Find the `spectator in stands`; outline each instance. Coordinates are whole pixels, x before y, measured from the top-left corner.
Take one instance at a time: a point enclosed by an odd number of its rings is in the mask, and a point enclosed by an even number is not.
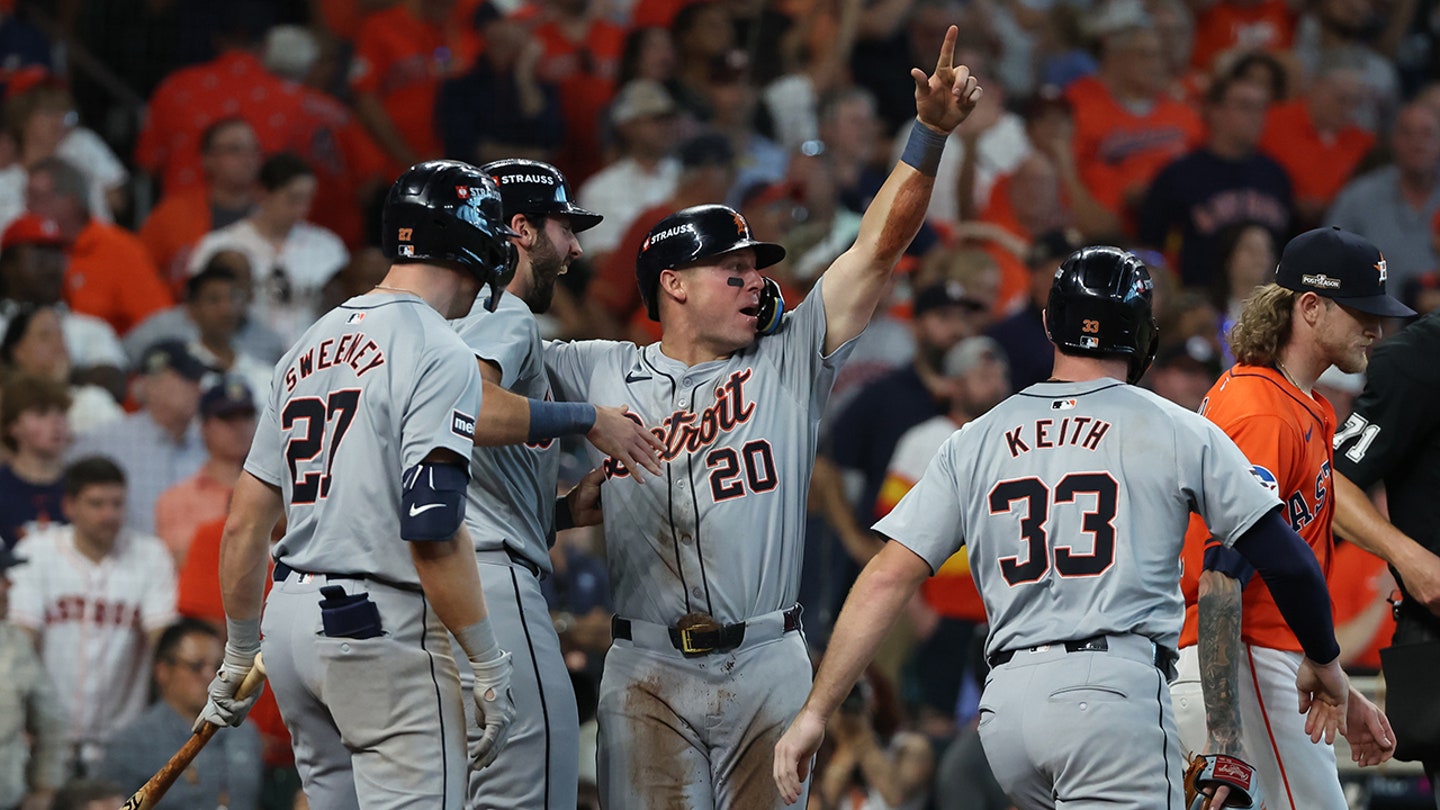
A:
[[[51,46],[45,34],[29,20],[16,15],[13,2],[0,9],[0,64],[5,65],[5,72],[11,74],[30,66],[37,66],[49,69],[52,64]]]
[[[7,619],[9,599],[11,569],[25,562],[4,546],[0,546],[0,671],[6,674],[0,681],[0,704],[8,708],[0,716],[0,806],[25,810],[50,807],[55,791],[64,778],[66,720],[51,677],[46,673],[30,638]]]
[[[787,152],[772,140],[756,132],[753,125],[758,99],[756,89],[751,84],[749,71],[743,67],[721,66],[713,70],[704,91],[713,113],[709,125],[711,130],[727,138],[735,154],[734,168],[735,176],[725,197],[711,201],[737,206],[744,190],[757,183],[773,183],[785,177],[789,159]]]
[[[249,315],[254,295],[252,275],[247,254],[235,249],[222,249],[214,252],[199,273],[187,278],[184,286],[186,301],[152,316],[125,336],[123,346],[132,366],[138,364],[145,350],[160,340],[178,340],[193,346],[203,341],[197,318],[203,318],[208,314],[216,319],[211,328],[211,335],[203,340],[218,367],[226,371],[232,367],[219,362],[227,357],[221,328],[234,329],[231,342],[238,362],[242,356],[253,358],[269,370],[289,347],[275,331]],[[227,299],[210,286],[212,281],[224,275],[232,278],[239,301],[238,325],[228,325]],[[216,305],[192,312],[191,297]],[[236,373],[249,376],[251,364],[247,361]]]
[[[586,250],[597,265],[614,249],[637,215],[674,195],[680,171],[679,161],[670,155],[676,143],[676,102],[661,84],[648,80],[636,80],[621,88],[610,110],[610,119],[620,137],[623,146],[622,155],[580,186],[578,203],[590,210],[603,212],[605,220],[586,232]]]
[[[928,806],[935,769],[935,754],[929,740],[922,734],[896,728],[898,719],[894,708],[877,707],[876,683],[881,678],[873,671],[858,683],[827,725],[827,736],[832,744],[829,755],[816,770],[814,792],[826,807],[883,807],[898,810],[915,810]],[[893,705],[893,698],[885,702]]]
[[[874,98],[863,88],[852,86],[830,92],[820,100],[818,115],[818,145],[808,147],[810,152],[822,147],[834,179],[841,204],[851,211],[862,214],[884,181],[885,172],[880,163],[884,158],[878,151],[882,136]],[[808,149],[801,144],[802,153]]]
[[[153,313],[170,306],[174,299],[161,280],[150,254],[135,235],[114,224],[103,222],[93,216],[89,204],[89,184],[80,170],[61,158],[49,156],[30,167],[26,196],[28,209],[36,215],[55,221],[68,245],[69,262],[65,276],[65,299],[74,311],[105,319],[120,336]]]
[[[480,165],[499,159],[520,157],[553,162],[563,142],[575,128],[594,129],[579,120],[567,130],[560,104],[560,89],[554,82],[540,79],[536,71],[544,48],[518,21],[500,16],[489,3],[484,8],[490,10],[483,31],[487,48],[468,72],[442,82],[437,95],[437,125],[446,156]]]
[[[201,381],[209,371],[180,342],[164,341],[147,350],[137,371],[135,395],[142,408],[119,422],[78,436],[70,457],[107,456],[122,468],[130,481],[125,522],[133,530],[154,534],[156,502],[162,492],[200,469],[207,457],[196,419]]]
[[[250,213],[256,201],[257,182],[261,159],[260,145],[253,128],[241,117],[220,118],[203,130],[199,142],[204,185],[178,190],[167,189],[138,232],[161,274],[174,291],[179,291],[187,275],[189,251],[207,233],[230,226]]]
[[[713,113],[706,96],[705,89],[716,66],[725,64],[735,51],[736,43],[733,21],[723,3],[687,3],[679,9],[670,23],[670,34],[676,57],[672,83],[667,83],[681,112],[688,118],[701,122],[709,121]]]
[[[57,306],[25,306],[18,309],[5,327],[0,345],[0,371],[46,380],[62,386],[67,390],[70,403],[66,416],[71,434],[93,429],[123,417],[124,411],[110,392],[96,385],[72,380],[72,366],[67,349],[64,328],[66,314]]]
[[[1155,175],[1171,161],[1198,145],[1203,135],[1203,125],[1194,110],[1166,94],[1167,75],[1160,36],[1153,28],[1151,18],[1138,7],[1118,3],[1100,9],[1092,27],[1100,38],[1100,65],[1098,74],[1075,80],[1064,91],[1073,111],[1075,125],[1074,148],[1077,169],[1089,192],[1103,205],[1126,223],[1127,230],[1134,228],[1134,207],[1142,201]]]
[[[64,521],[62,510],[64,457],[73,438],[65,417],[71,400],[64,384],[17,373],[6,381],[3,391],[3,406],[0,410],[0,439],[8,453],[8,463],[0,465],[0,538],[5,549],[11,549],[27,534]]]
[[[126,524],[126,477],[111,460],[91,457],[76,461],[66,469],[64,510],[71,524],[29,534],[15,549],[28,563],[15,571],[10,598],[11,620],[30,635],[54,684],[67,717],[67,740],[74,759],[68,764],[81,772],[95,768],[103,755],[104,742],[143,711],[148,685],[144,663],[161,631],[175,619],[175,577],[170,558],[160,541]]]
[[[1245,302],[1256,288],[1272,280],[1278,259],[1277,242],[1268,227],[1254,223],[1237,223],[1222,230],[1218,237],[1217,272],[1212,287],[1211,303],[1220,315],[1220,335],[1224,336],[1238,317]],[[1227,368],[1232,362],[1228,357],[1224,363]]]
[[[128,789],[139,789],[191,736],[191,726],[208,699],[207,686],[222,662],[224,646],[217,631],[209,624],[191,619],[180,619],[163,631],[156,646],[150,671],[156,699],[132,722],[117,731],[109,741],[98,773]],[[186,771],[187,777],[176,780],[155,807],[159,810],[189,810],[212,807],[259,810],[262,775],[260,736],[252,724],[246,723],[218,734],[200,751]]]
[[[1292,55],[1306,74],[1315,77],[1321,63],[1333,53],[1344,51],[1356,62],[1364,89],[1356,113],[1356,122],[1367,131],[1379,134],[1387,132],[1399,98],[1399,76],[1393,62],[1418,7],[1416,0],[1401,0],[1381,5],[1373,0],[1320,0],[1307,5],[1307,12],[1298,22]]]
[[[1198,411],[1209,390],[1221,373],[1219,355],[1210,341],[1194,338],[1170,343],[1159,351],[1145,380],[1146,386],[1160,396],[1173,402],[1190,411]]]
[[[465,18],[464,11],[474,9],[474,4],[442,0],[401,0],[388,7],[372,12],[362,21],[356,40],[350,82],[357,116],[390,161],[388,176],[396,176],[405,168],[421,160],[441,157],[443,148],[435,126],[437,93],[442,80],[461,75],[470,65],[478,48],[473,20]]]
[[[186,344],[193,355],[209,368],[223,375],[242,380],[251,392],[265,393],[269,391],[274,366],[251,355],[237,345],[236,335],[245,313],[246,298],[238,277],[224,266],[208,266],[190,280],[187,289],[186,309],[191,322],[195,325],[197,336]]]
[[[5,127],[16,144],[18,162],[28,169],[47,157],[60,157],[80,170],[88,182],[88,202],[93,215],[104,222],[113,222],[117,212],[123,213],[129,207],[125,185],[129,175],[118,157],[97,133],[79,124],[74,101],[65,83],[42,68],[36,67],[12,78],[6,88]]]
[[[1077,236],[1065,231],[1058,230],[1039,235],[1025,259],[1031,274],[1028,298],[1024,307],[989,328],[985,333],[995,339],[1006,353],[1013,387],[1018,391],[1047,378],[1053,365],[1053,348],[1044,329],[1042,317],[1054,276],[1060,265],[1080,244]]]
[[[761,91],[764,107],[760,115],[768,118],[768,131],[783,148],[793,151],[807,141],[825,136],[820,133],[819,112],[826,98],[851,88],[868,97],[868,91],[851,84],[846,69],[852,53],[861,14],[861,0],[844,0],[836,4],[814,3],[798,17],[795,25],[782,40],[777,50],[784,73],[765,84]],[[871,119],[875,119],[874,101],[871,97],[868,112]],[[878,120],[872,120],[871,125],[878,130]],[[873,143],[868,158],[874,159]]]
[[[1190,56],[1192,68],[1202,72],[1210,72],[1230,54],[1252,52],[1282,52],[1290,49],[1295,30],[1295,12],[1286,0],[1216,0],[1197,12],[1195,44]]]
[[[536,65],[537,77],[558,87],[561,110],[566,126],[554,162],[576,185],[581,184],[605,164],[599,123],[616,90],[615,80],[624,44],[625,30],[608,19],[594,0],[542,0],[534,5],[541,13],[529,35],[542,46],[543,52]]]
[[[619,338],[624,332],[624,325],[633,320],[649,320],[641,311],[639,291],[635,282],[635,259],[651,227],[669,213],[692,206],[722,201],[733,184],[735,155],[729,139],[717,133],[703,133],[682,144],[676,152],[681,171],[672,196],[636,215],[618,245],[600,264],[588,296],[598,308],[610,335]]]
[[[909,668],[914,671],[919,695],[919,729],[933,737],[953,737],[957,715],[967,719],[975,714],[984,674],[975,668],[971,650],[977,631],[986,621],[985,609],[969,571],[968,558],[963,549],[947,560],[912,599],[906,611],[918,639]],[[1012,393],[1003,350],[993,339],[982,335],[964,339],[946,353],[942,368],[949,402],[946,412],[913,426],[901,436],[890,459],[874,510],[876,517],[886,516],[920,479],[941,445],[959,428],[990,410]]]
[[[1211,287],[1224,268],[1219,264],[1219,235],[1225,227],[1243,223],[1258,223],[1269,229],[1274,240],[1283,240],[1289,232],[1293,208],[1291,184],[1283,166],[1256,150],[1265,125],[1269,94],[1264,85],[1222,77],[1215,79],[1206,93],[1205,109],[1208,134],[1205,144],[1170,163],[1156,177],[1139,212],[1139,242],[1157,250],[1171,250],[1178,243],[1178,270],[1185,286]]]
[[[221,378],[202,394],[199,407],[201,433],[207,455],[204,465],[193,475],[175,484],[160,495],[155,504],[155,533],[165,544],[171,553],[177,570],[183,567],[187,551],[199,525],[225,516],[232,491],[250,447],[256,429],[256,406],[251,392],[242,379]]]
[[[259,180],[262,190],[254,212],[233,225],[207,235],[196,246],[190,258],[191,274],[198,273],[218,250],[237,250],[247,257],[256,293],[251,308],[251,316],[280,335],[286,346],[293,342],[322,314],[317,310],[321,287],[350,260],[342,240],[328,230],[306,222],[317,190],[317,180],[309,165],[293,154],[281,153],[266,159],[260,169]]]
[[[6,325],[22,307],[57,307],[64,344],[76,383],[92,383],[101,387],[118,400],[124,398],[126,358],[113,329],[103,320],[65,308],[62,301],[68,262],[63,248],[67,241],[55,221],[34,215],[26,215],[10,224],[0,238],[0,327]]]
[[[68,783],[56,792],[51,810],[121,810],[128,795],[117,785],[108,781],[96,779],[77,779]]]
[[[1384,255],[1391,283],[1401,286],[1421,274],[1440,267],[1440,257],[1430,239],[1432,225],[1440,211],[1440,112],[1412,102],[1397,114],[1389,139],[1393,158],[1392,163],[1355,178],[1341,190],[1325,219],[1325,223],[1359,234],[1374,243]]]
[[[1271,107],[1260,145],[1261,151],[1281,164],[1289,175],[1295,199],[1296,218],[1292,230],[1305,230],[1318,224],[1337,194],[1375,142],[1373,135],[1356,125],[1356,113],[1365,93],[1361,64],[1348,51],[1338,51],[1325,56],[1302,97]]]

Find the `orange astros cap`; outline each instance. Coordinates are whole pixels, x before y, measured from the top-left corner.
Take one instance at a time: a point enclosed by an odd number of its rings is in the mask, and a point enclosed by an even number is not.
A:
[[[0,238],[0,251],[7,250],[16,245],[39,245],[62,246],[67,244],[58,226],[53,220],[31,213],[26,213],[8,225]]]

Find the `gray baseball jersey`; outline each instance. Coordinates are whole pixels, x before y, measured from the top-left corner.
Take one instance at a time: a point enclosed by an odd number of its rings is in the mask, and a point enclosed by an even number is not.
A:
[[[436,311],[415,295],[374,294],[355,297],[320,318],[280,361],[245,467],[252,475],[283,490],[288,524],[285,535],[275,548],[274,557],[301,571],[369,574],[395,582],[419,586],[409,549],[400,538],[401,473],[439,447],[469,459],[482,381],[472,353]]]
[[[466,519],[477,550],[497,550],[507,547],[547,573],[552,569],[547,550],[553,539],[553,519],[559,463],[559,442],[553,440],[497,447],[478,447],[473,449]],[[537,320],[522,299],[513,295],[503,295],[493,313],[485,310],[483,295],[465,318],[453,322],[459,335],[475,356],[493,363],[501,370],[500,387],[535,400],[553,399],[545,368]]]
[[[942,446],[919,483],[873,528],[916,552],[935,569],[964,543],[991,624],[986,653],[1111,633],[1137,633],[1174,649],[1183,619],[1179,558],[1190,511],[1199,511],[1217,537],[1229,544],[1279,502],[1250,472],[1251,465],[1224,432],[1204,418],[1139,388],[1108,379],[1079,383],[1039,383],[964,426]]]
[[[607,477],[603,492],[607,554],[618,615],[670,626],[693,611],[704,613],[725,624],[793,606],[797,598],[809,483],[816,450],[819,420],[837,371],[854,343],[822,357],[826,324],[819,284],[775,332],[727,358],[690,366],[666,356],[657,343],[642,348],[630,343],[591,341],[546,344],[545,361],[559,398],[608,405],[626,404],[647,425],[655,426],[664,444],[665,473],[639,485],[623,466],[591,449],[594,462],[604,465]]]
[[[270,591],[262,617],[262,644],[272,689],[291,733],[297,768],[311,806],[319,810],[424,806],[458,810],[464,806],[467,763],[461,684],[444,627],[420,589],[408,544],[401,539],[402,472],[441,447],[469,460],[482,382],[474,357],[440,314],[415,295],[386,293],[355,297],[319,319],[281,360],[245,469],[282,490],[289,524],[273,555],[291,569]],[[321,590],[334,587],[373,605],[379,628],[348,628],[326,622]]]
[[[475,546],[490,619],[500,646],[512,652],[514,668],[510,689],[518,712],[506,743],[495,762],[469,776],[469,810],[569,810],[577,805],[579,725],[577,703],[548,608],[533,570],[512,560],[513,555],[548,573],[552,568],[547,549],[552,541],[559,458],[559,442],[552,439],[535,443],[473,448],[466,520]],[[493,312],[486,310],[483,295],[465,318],[452,322],[475,356],[494,363],[501,370],[501,387],[534,400],[552,399],[536,318],[521,298],[504,294]],[[474,677],[462,655],[457,655],[469,713],[474,703],[468,698]],[[471,735],[480,733],[480,726],[470,722]]]

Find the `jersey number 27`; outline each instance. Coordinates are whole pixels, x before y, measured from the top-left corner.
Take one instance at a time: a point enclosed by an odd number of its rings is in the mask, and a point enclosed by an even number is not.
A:
[[[1001,574],[1012,587],[1040,580],[1050,568],[1052,553],[1057,573],[1063,577],[1087,577],[1102,574],[1114,561],[1115,529],[1113,522],[1116,515],[1118,486],[1114,478],[1106,472],[1069,473],[1052,489],[1039,479],[1032,477],[1002,481],[991,490],[989,497],[989,511],[993,515],[1010,513],[1017,503],[1023,503],[1025,511],[1020,523],[1021,535],[1028,547],[1023,563],[1017,555],[999,558]],[[1088,553],[1075,553],[1070,546],[1050,546],[1046,525],[1051,504],[1075,503],[1079,495],[1094,495],[1095,508],[1082,514],[1082,530],[1092,536],[1092,550]]]
[[[281,428],[291,433],[286,445],[285,455],[293,483],[291,503],[295,505],[308,505],[327,497],[330,486],[330,472],[336,452],[355,416],[361,393],[360,389],[345,389],[330,392],[327,398],[311,397],[297,397],[288,401],[282,412]],[[324,453],[319,470],[313,469],[315,460]],[[327,447],[327,427],[333,423]],[[297,431],[298,424],[304,422],[303,432]]]

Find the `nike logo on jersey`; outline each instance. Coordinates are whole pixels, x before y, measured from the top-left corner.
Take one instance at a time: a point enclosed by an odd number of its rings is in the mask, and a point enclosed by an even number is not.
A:
[[[1310,441],[1311,437],[1313,433],[1313,425],[1307,429],[1305,433],[1304,438],[1306,442]]]
[[[446,504],[440,503],[433,503],[422,506],[412,505],[409,509],[409,516],[413,517],[435,508],[438,508]]]
[[[632,371],[626,374],[625,381],[627,384],[651,380],[654,378],[649,375],[644,375],[636,371]]]

